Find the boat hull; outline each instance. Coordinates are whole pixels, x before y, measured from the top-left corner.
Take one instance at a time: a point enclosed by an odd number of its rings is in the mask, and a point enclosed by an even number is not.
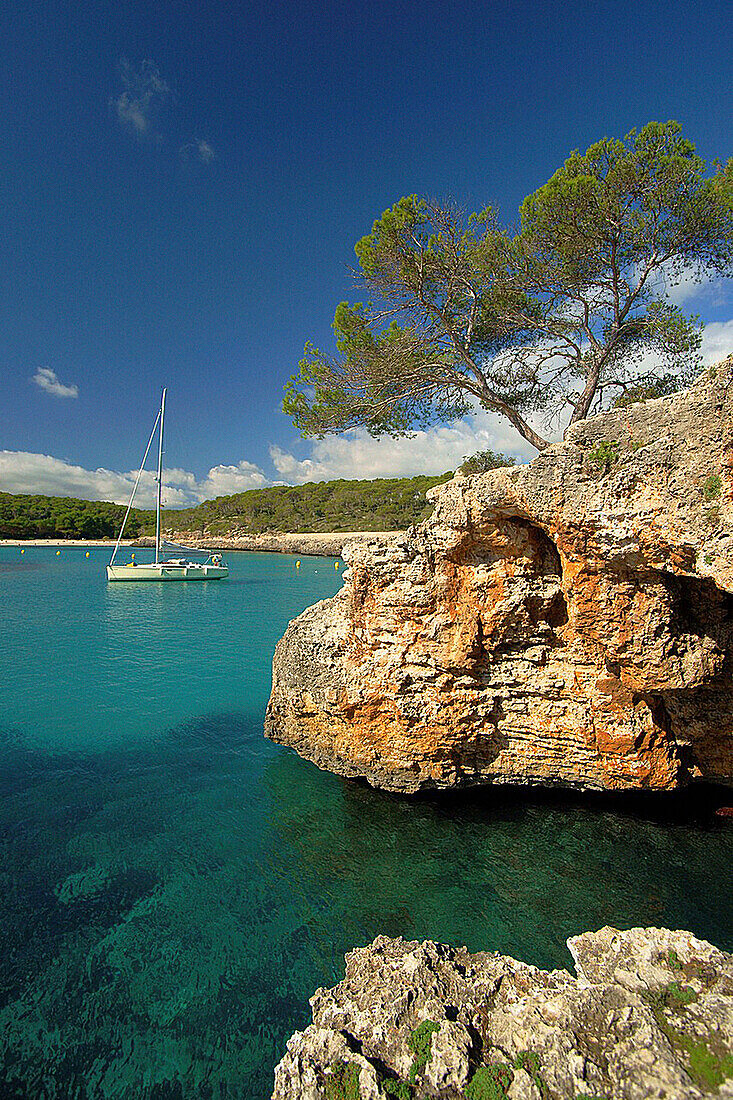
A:
[[[184,565],[160,563],[151,564],[117,565],[107,565],[107,578],[108,582],[179,581],[196,581],[225,579],[228,575],[228,568],[224,565],[217,566],[209,564],[188,563]]]

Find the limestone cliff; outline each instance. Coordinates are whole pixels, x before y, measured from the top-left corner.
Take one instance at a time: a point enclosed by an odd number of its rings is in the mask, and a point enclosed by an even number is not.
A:
[[[273,1100],[334,1100],[338,1098],[422,1100],[701,1100],[706,1096],[733,1098],[733,958],[687,932],[662,929],[634,929],[623,932],[606,928],[568,940],[578,977],[564,970],[544,971],[501,955],[382,937],[346,956],[346,977],[334,989],[319,989],[312,999],[313,1024],[292,1036],[285,1056],[276,1069]]]
[[[349,567],[342,591],[295,619],[277,646],[265,732],[322,767],[396,791],[493,783],[557,784],[593,789],[673,788],[696,778],[729,783],[733,777],[733,356],[683,394],[622,408],[580,423],[530,464],[451,481],[433,491],[433,517],[389,544],[368,540],[343,548]]]

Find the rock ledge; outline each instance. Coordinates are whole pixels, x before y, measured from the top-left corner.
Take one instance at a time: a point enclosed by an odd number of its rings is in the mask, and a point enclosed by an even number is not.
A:
[[[383,937],[346,955],[346,977],[332,989],[319,989],[311,1000],[313,1023],[290,1039],[285,1056],[276,1068],[273,1100],[421,1100],[698,1100],[710,1096],[733,1098],[733,957],[687,932],[653,928],[622,931],[607,927],[568,940],[578,977],[563,970],[544,971],[502,955]]]

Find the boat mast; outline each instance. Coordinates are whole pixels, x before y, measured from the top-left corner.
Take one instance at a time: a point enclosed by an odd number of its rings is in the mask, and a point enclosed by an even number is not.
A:
[[[159,410],[154,423],[150,436],[132,491],[113,552],[109,565],[113,565],[123,537],[127,520],[129,516],[142,475],[150,448],[153,442],[154,436],[157,429],[160,417],[160,410]]]
[[[166,390],[165,387],[162,392],[160,415],[159,446],[157,478],[156,532],[155,564],[159,563],[160,557],[161,527],[162,474],[163,437]]]

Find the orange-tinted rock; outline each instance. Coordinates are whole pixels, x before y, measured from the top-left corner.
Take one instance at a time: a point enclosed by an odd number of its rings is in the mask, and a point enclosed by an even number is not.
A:
[[[342,591],[293,620],[276,650],[266,733],[325,768],[397,791],[499,782],[564,785],[598,789],[671,788],[698,778],[722,782],[733,779],[733,358],[684,394],[633,406],[582,422],[530,464],[452,481],[431,492],[437,504],[432,518],[390,544],[373,538],[344,549],[349,568]],[[619,457],[607,470],[593,459],[599,441],[619,443]]]

